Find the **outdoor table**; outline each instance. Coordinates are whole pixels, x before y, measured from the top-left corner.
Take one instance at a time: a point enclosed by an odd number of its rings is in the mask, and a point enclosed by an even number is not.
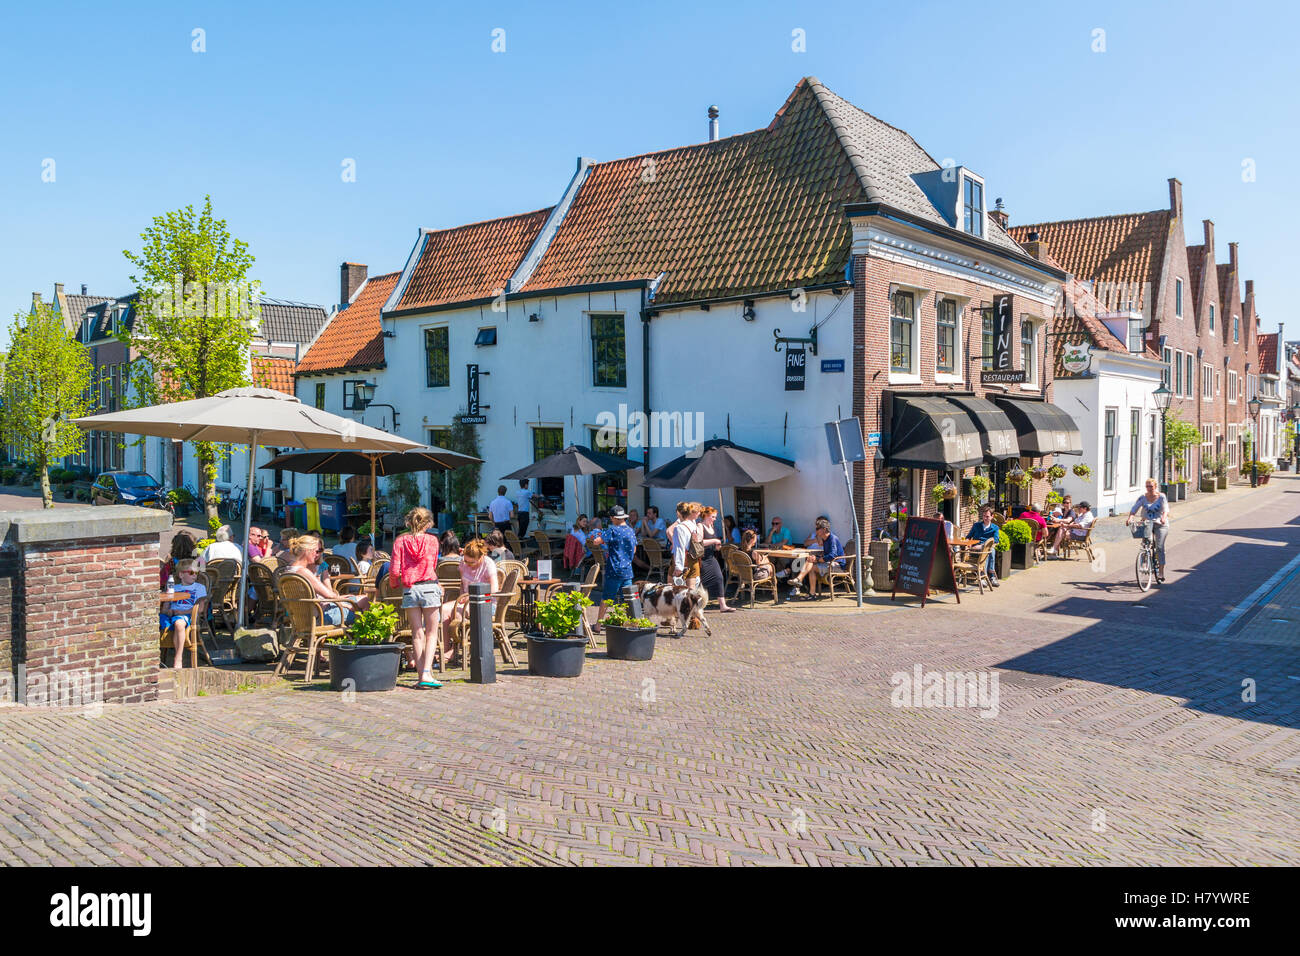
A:
[[[521,579],[517,583],[521,590],[519,631],[526,633],[536,631],[536,598],[538,589],[541,585],[553,583],[556,579],[532,579]]]

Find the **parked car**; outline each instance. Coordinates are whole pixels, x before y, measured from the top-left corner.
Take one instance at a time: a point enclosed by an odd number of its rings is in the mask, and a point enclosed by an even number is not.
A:
[[[161,507],[162,485],[146,472],[136,471],[102,472],[92,485],[91,504],[96,505],[129,504],[150,507]]]

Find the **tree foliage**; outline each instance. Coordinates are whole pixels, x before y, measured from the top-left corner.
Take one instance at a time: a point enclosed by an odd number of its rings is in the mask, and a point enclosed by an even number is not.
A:
[[[1186,456],[1187,449],[1195,444],[1199,444],[1202,436],[1198,427],[1185,419],[1177,409],[1170,409],[1166,414],[1163,439],[1165,456],[1173,461],[1178,469],[1179,474],[1185,478]]]
[[[449,474],[449,496],[452,510],[462,517],[468,515],[477,499],[482,469],[482,464],[469,464],[452,470]],[[447,449],[480,458],[477,430],[475,425],[463,421],[459,414],[453,418]]]
[[[248,385],[250,345],[260,323],[256,283],[248,279],[254,260],[245,242],[231,236],[226,221],[214,218],[210,195],[197,215],[192,205],[157,216],[141,235],[141,252],[123,251],[136,271],[130,278],[137,291],[136,318],[126,338],[137,356],[132,368],[132,380],[140,406],[210,397],[224,390]],[[216,459],[223,451],[213,443],[196,442],[207,517],[216,517]]]
[[[61,318],[49,304],[41,303],[30,313],[17,313],[10,331],[10,349],[5,362],[4,405],[0,412],[0,426],[6,443],[18,446],[39,467],[44,508],[51,508],[53,504],[49,478],[49,463],[68,455],[79,454],[85,447],[85,433],[71,421],[90,412],[90,391],[93,367],[87,350],[70,336]]]

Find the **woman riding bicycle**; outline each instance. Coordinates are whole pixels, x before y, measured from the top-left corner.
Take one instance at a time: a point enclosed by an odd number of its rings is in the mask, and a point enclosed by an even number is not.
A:
[[[1169,509],[1166,495],[1158,492],[1156,480],[1148,478],[1145,482],[1145,493],[1138,498],[1126,519],[1126,525],[1131,525],[1137,515],[1142,522],[1150,521],[1156,549],[1157,563],[1157,581],[1163,583],[1165,567],[1165,545],[1168,531]]]

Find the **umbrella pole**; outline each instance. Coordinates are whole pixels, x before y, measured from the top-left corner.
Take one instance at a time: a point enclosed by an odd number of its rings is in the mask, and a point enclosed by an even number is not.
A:
[[[572,476],[573,478],[573,482],[575,510],[575,515],[574,520],[575,524],[580,512],[580,503],[578,485],[577,476],[576,474]]]
[[[254,494],[253,485],[255,474],[255,462],[258,445],[258,430],[253,430],[250,437],[245,504],[244,526],[242,532],[245,544],[243,558],[240,567],[237,626],[243,628],[247,587],[248,565],[250,561],[247,544],[250,530]]]
[[[370,486],[371,520],[371,530],[370,535],[372,542],[379,543],[379,538],[377,533],[376,514],[376,498],[377,494],[376,485],[376,464],[377,456],[373,454],[369,456],[370,460],[370,474],[371,482]]]

